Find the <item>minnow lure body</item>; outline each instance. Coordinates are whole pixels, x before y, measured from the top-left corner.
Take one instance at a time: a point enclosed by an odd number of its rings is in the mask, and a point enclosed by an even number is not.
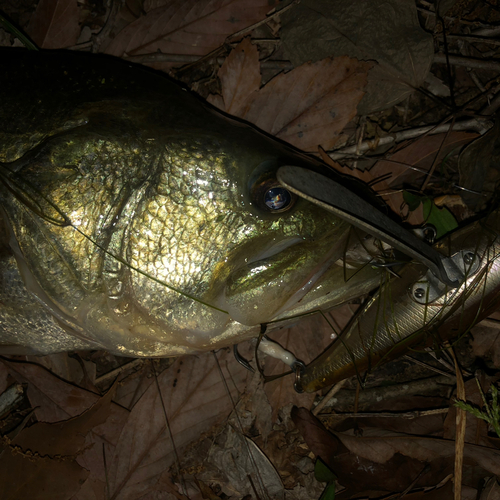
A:
[[[463,283],[458,288],[451,288],[443,284],[424,266],[418,263],[409,263],[399,271],[400,277],[390,278],[355,316],[350,324],[327,350],[305,368],[301,375],[301,389],[312,392],[354,375],[361,376],[365,371],[400,355],[413,345],[431,336],[443,340],[465,333],[475,324],[499,307],[500,297],[500,212],[496,211],[487,217],[451,234],[435,245],[436,250],[451,257],[465,275]]]

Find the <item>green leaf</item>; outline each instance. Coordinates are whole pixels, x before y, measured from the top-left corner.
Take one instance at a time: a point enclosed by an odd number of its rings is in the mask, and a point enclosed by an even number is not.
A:
[[[414,211],[423,203],[423,214],[425,223],[433,225],[436,229],[436,238],[439,238],[458,227],[458,225],[452,213],[446,208],[438,208],[435,204],[429,197],[411,193],[407,191],[403,191],[403,197],[405,202],[408,206],[410,211]]]
[[[335,498],[335,483],[329,483],[324,490],[321,495],[319,500],[334,500]]]
[[[322,459],[318,457],[316,461],[315,466],[314,472],[316,480],[320,482],[325,482],[329,483],[335,481],[337,478],[331,469],[324,463]]]
[[[426,224],[432,224],[437,230],[436,238],[439,238],[458,227],[457,222],[451,212],[446,208],[438,208],[433,201],[428,198],[423,201],[423,213]]]
[[[410,211],[413,211],[417,209],[422,201],[425,197],[413,194],[408,191],[403,191],[403,198],[405,202],[408,206]]]
[[[38,51],[39,49],[35,43],[31,41],[27,35],[26,35],[19,29],[14,25],[7,19],[0,14],[0,25],[8,32],[9,32],[21,41],[25,46],[29,50],[33,50]]]

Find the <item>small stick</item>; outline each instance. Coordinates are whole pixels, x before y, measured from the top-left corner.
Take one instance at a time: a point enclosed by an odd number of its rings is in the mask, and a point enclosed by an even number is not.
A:
[[[348,379],[344,379],[333,386],[323,398],[312,411],[313,416],[314,415],[318,415],[319,413],[333,396],[344,386],[347,380]]]
[[[430,370],[445,376],[455,379],[457,375],[450,373],[446,372],[426,363],[423,362],[408,355],[405,355],[404,358],[407,359],[416,364],[424,367]]]
[[[453,55],[449,55],[448,58],[451,65],[459,66],[463,66],[476,69],[484,69],[496,71],[500,71],[500,62],[481,60],[482,59],[471,58]],[[434,55],[434,63],[445,63],[445,65],[447,61],[446,56],[447,55],[440,53]]]
[[[462,498],[461,493],[463,470],[463,455],[465,443],[466,423],[467,414],[465,410],[456,407],[456,426],[455,449],[454,485],[454,499],[459,500]],[[455,365],[457,385],[457,399],[464,401],[466,400],[466,395],[464,381],[453,349],[450,346],[448,350],[452,357]]]
[[[448,131],[452,127],[454,131],[474,131],[478,133],[483,134],[492,127],[492,122],[487,119],[482,119],[474,118],[472,119],[456,122],[452,125],[448,123],[435,126],[427,126],[409,129],[375,140],[368,140],[356,145],[347,147],[334,151],[328,152],[329,156],[334,160],[341,159],[351,155],[362,154],[377,146],[389,144],[393,142],[397,143],[405,140],[417,138],[426,134],[430,135],[443,133]]]
[[[145,360],[141,359],[135,359],[95,379],[94,384],[96,385],[102,382],[107,381],[110,379],[114,379],[122,372],[129,369],[134,368],[143,364]]]
[[[418,410],[406,412],[378,412],[344,413],[321,413],[316,416],[327,419],[334,418],[338,419],[345,418],[375,418],[373,417],[382,418],[394,418],[413,419],[421,417],[448,413],[449,409],[448,407],[444,408],[441,408],[429,410]]]

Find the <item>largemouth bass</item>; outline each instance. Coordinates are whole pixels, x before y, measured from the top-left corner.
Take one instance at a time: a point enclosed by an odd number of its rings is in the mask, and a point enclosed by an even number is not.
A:
[[[261,324],[317,309],[326,309],[375,288],[383,271],[364,265],[373,258],[369,253],[351,259],[349,266],[358,270],[350,280],[344,281],[346,250],[352,249],[351,226],[330,213],[284,189],[275,178],[281,165],[294,165],[333,176],[322,163],[240,122],[222,115],[166,77],[116,59],[84,54],[1,49],[0,53],[0,201],[4,238],[0,263],[0,346],[2,353],[46,353],[98,347],[123,356],[169,356],[214,349],[257,336]],[[358,251],[370,238],[361,234]]]
[[[451,289],[438,281],[425,267],[417,263],[407,264],[399,273],[402,278],[392,278],[382,286],[365,307],[361,309],[341,335],[324,353],[307,366],[301,377],[300,385],[303,390],[312,392],[351,376],[362,375],[364,371],[396,357],[418,342],[431,339],[433,343],[465,333],[475,324],[499,307],[500,303],[500,211],[496,211],[486,218],[457,231],[437,244],[435,248],[444,255],[449,255],[466,276],[460,287]]]

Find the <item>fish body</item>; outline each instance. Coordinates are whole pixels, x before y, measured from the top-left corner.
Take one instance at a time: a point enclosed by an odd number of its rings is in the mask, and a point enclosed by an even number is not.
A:
[[[266,135],[248,125],[224,116],[166,77],[113,58],[53,51],[44,53],[7,49],[0,51],[0,200],[3,241],[0,250],[0,347],[3,353],[46,353],[98,347],[116,354],[132,356],[171,356],[227,346],[257,335],[261,323],[284,319],[316,309],[325,309],[373,289],[379,283],[381,271],[355,261],[359,271],[346,283],[342,266],[352,233],[348,223],[283,189],[276,180],[276,170],[283,165],[297,165],[332,176],[320,162]]]
[[[361,309],[335,342],[321,355],[307,366],[301,377],[301,388],[309,393],[354,375],[361,376],[365,371],[400,355],[411,346],[430,338],[440,341],[465,333],[475,324],[500,306],[500,210],[481,220],[469,225],[457,231],[436,244],[435,248],[444,255],[452,256],[454,261],[465,274],[465,280],[459,288],[450,288],[441,283],[422,264],[410,263],[399,271],[400,278],[393,277],[381,287],[365,307]]]

